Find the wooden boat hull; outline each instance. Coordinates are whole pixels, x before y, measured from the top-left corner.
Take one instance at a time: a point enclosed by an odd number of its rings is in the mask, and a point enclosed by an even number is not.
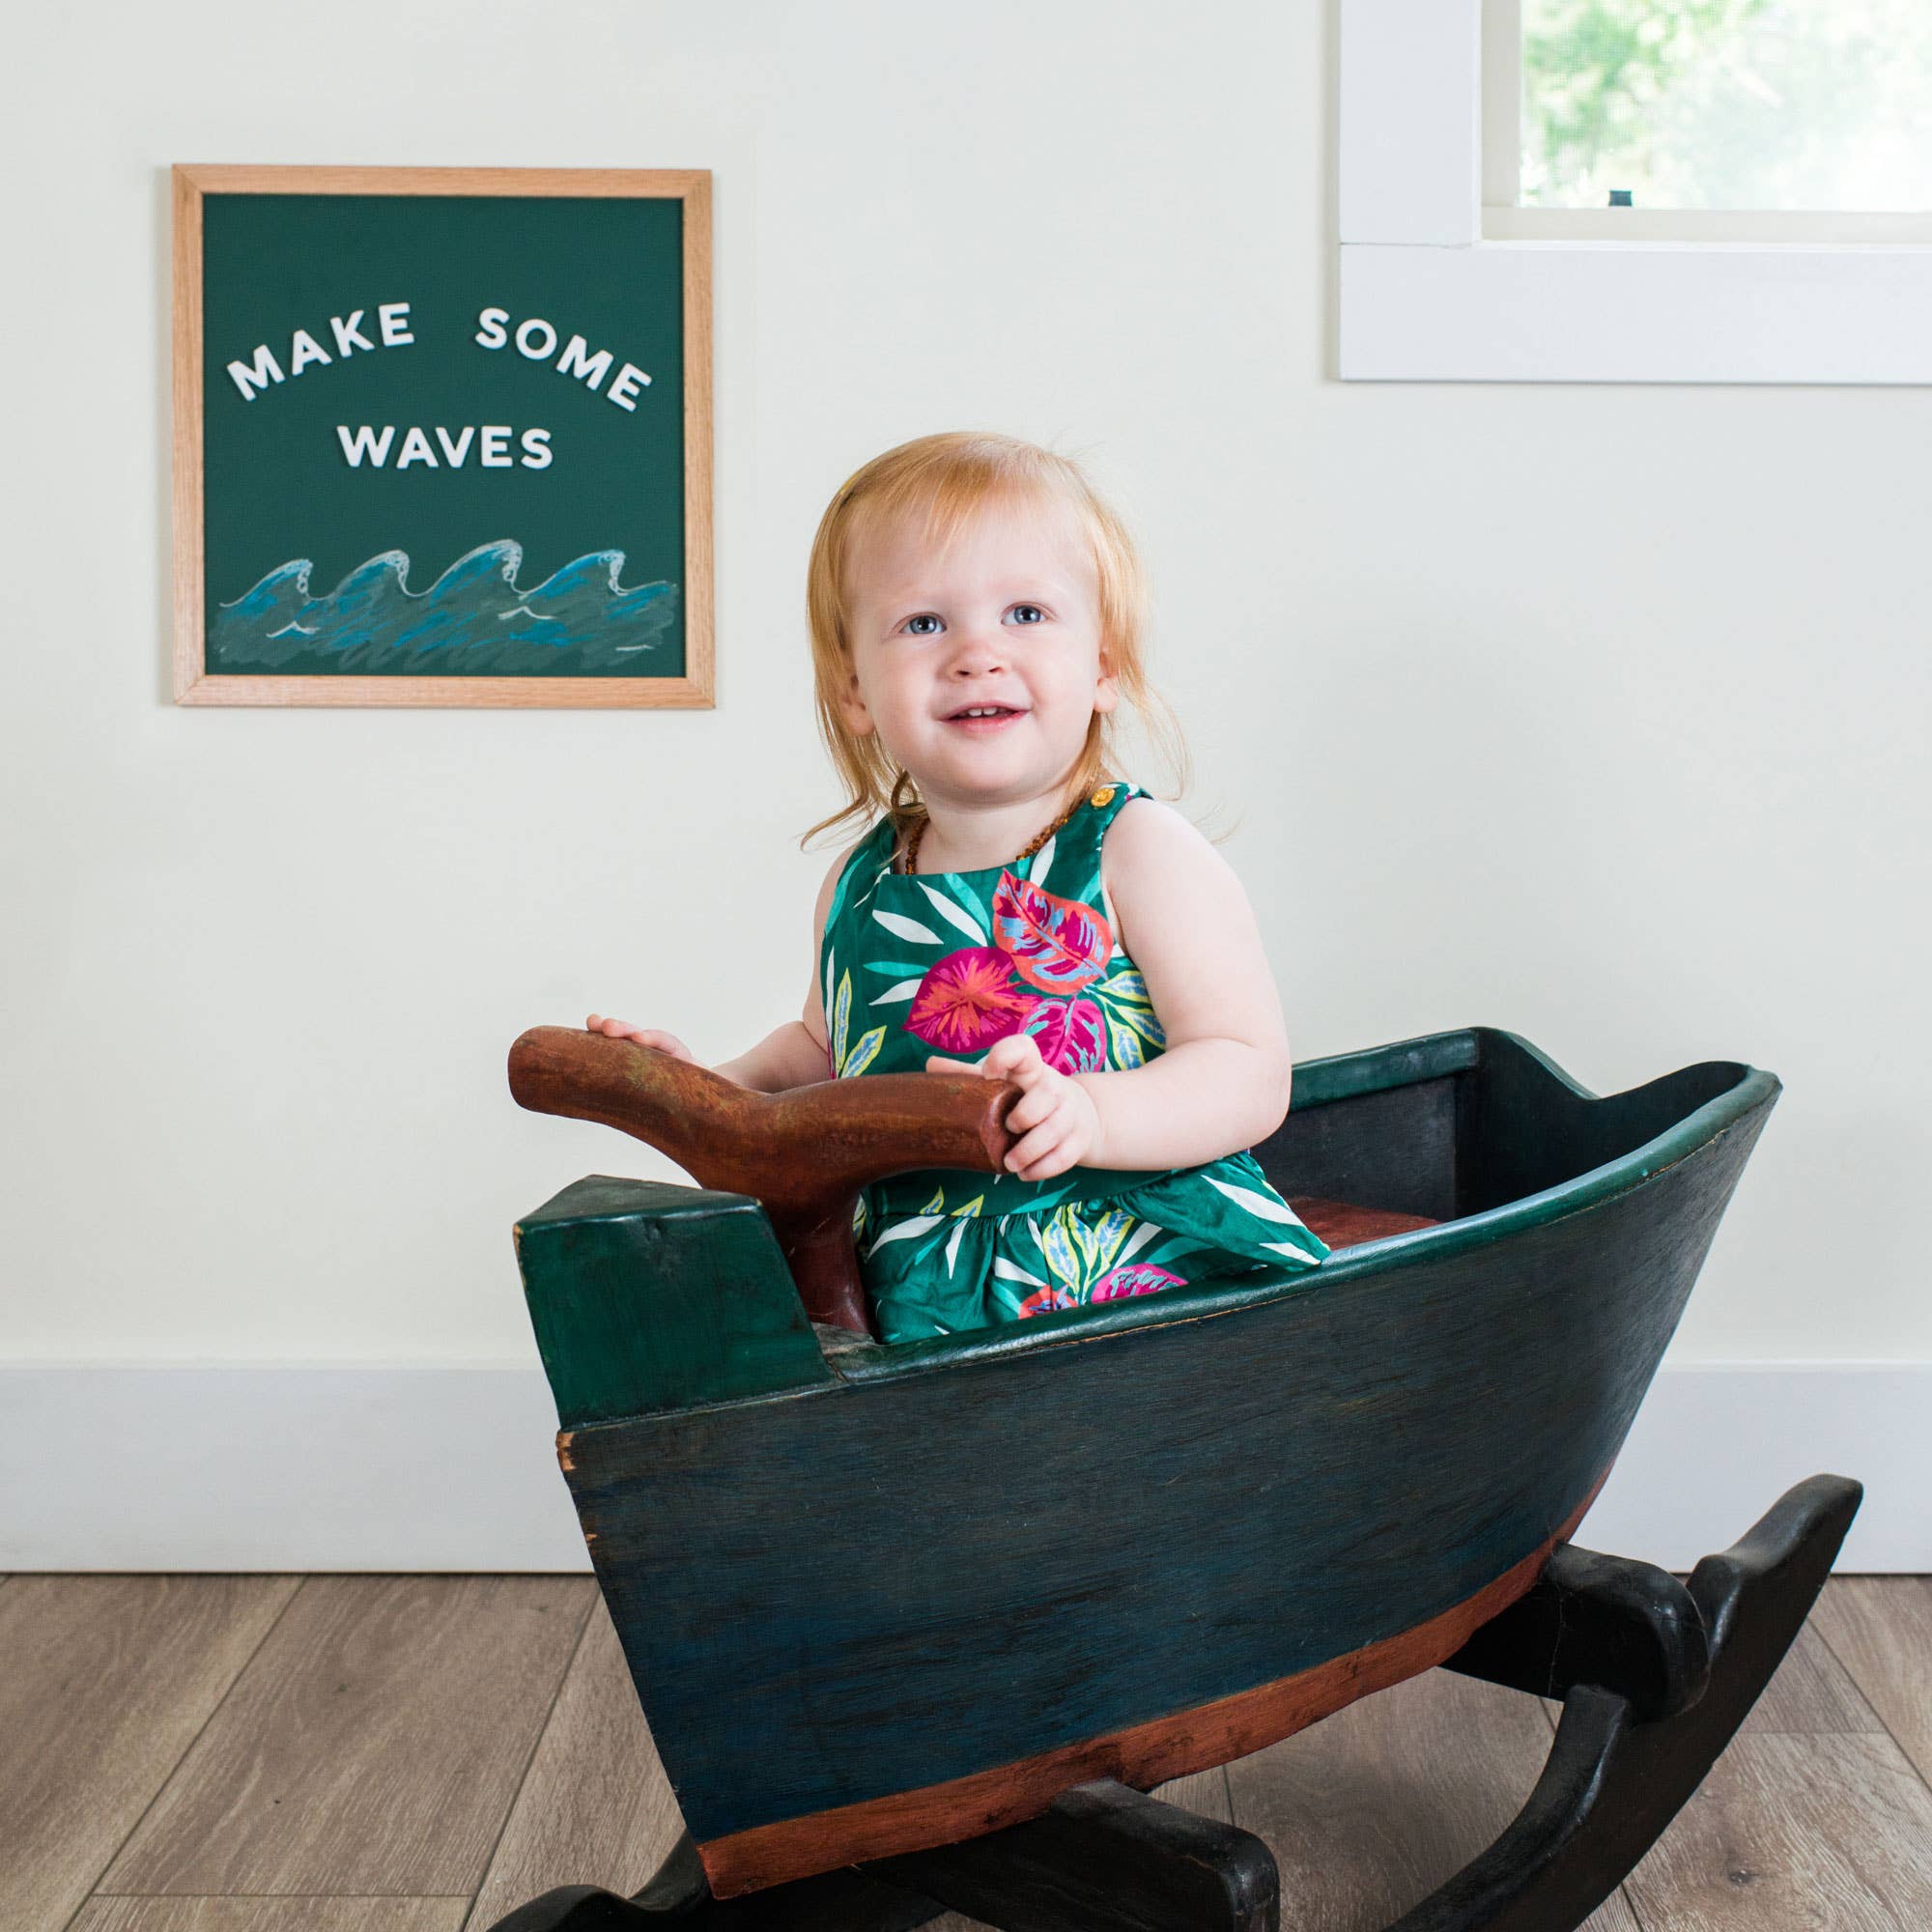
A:
[[[1777,1088],[1771,1075],[1715,1063],[1597,1101],[1515,1037],[1474,1030],[1303,1066],[1284,1130],[1257,1152],[1278,1186],[1440,1219],[1441,1225],[1339,1251],[1316,1273],[1243,1281],[898,1348],[849,1342],[807,1325],[761,1211],[744,1197],[594,1178],[566,1190],[518,1230],[531,1308],[565,1426],[559,1454],[659,1750],[717,1896],[977,1833],[1042,1810],[1063,1788],[1104,1775],[1140,1787],[1247,1752],[1454,1653],[1473,1629],[1529,1587],[1607,1476]]]

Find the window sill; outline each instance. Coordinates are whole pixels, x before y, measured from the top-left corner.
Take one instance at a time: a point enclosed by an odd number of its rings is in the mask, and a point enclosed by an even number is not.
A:
[[[1346,244],[1341,249],[1341,377],[1345,380],[1907,384],[1932,383],[1932,249],[1666,242],[1485,242],[1458,246]]]

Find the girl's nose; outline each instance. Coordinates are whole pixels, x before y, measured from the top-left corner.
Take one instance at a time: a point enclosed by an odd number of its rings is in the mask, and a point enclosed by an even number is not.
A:
[[[955,632],[954,661],[956,665],[998,668],[1003,660],[1005,639],[999,629],[966,625]]]

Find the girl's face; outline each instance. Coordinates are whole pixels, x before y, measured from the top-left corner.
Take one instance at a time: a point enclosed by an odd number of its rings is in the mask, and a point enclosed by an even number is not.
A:
[[[944,555],[920,547],[916,529],[891,526],[861,538],[851,566],[851,671],[841,712],[856,736],[876,730],[889,755],[912,774],[925,799],[986,805],[1038,798],[1062,784],[1083,747],[1094,713],[1113,710],[1119,695],[1101,647],[1095,569],[1071,510],[1059,502],[990,504],[967,523]]]

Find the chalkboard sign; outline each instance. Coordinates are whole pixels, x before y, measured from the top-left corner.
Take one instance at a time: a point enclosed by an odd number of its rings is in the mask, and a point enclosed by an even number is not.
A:
[[[709,174],[701,171],[183,167],[175,168],[176,698],[188,703],[705,706],[712,702]]]

